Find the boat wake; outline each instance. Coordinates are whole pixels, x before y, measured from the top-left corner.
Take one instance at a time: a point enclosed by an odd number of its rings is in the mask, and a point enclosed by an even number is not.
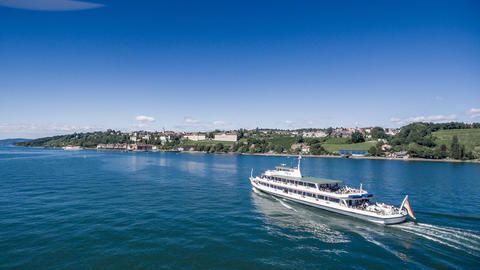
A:
[[[277,201],[280,202],[281,205],[290,210],[297,212],[297,210],[286,203],[283,200],[276,197],[272,195],[268,195],[263,193],[255,188],[252,188],[253,191],[257,194],[261,196],[265,196],[266,195],[271,198],[272,198]]]
[[[429,240],[455,249],[462,250],[476,257],[480,257],[480,234],[477,232],[456,228],[439,226],[421,223],[416,224],[414,223],[405,223],[392,226],[401,229],[401,230]]]
[[[276,197],[272,196],[272,198],[273,198],[279,202],[281,202],[279,203],[288,209],[292,210],[296,212],[297,212],[297,210],[290,206],[282,200]]]
[[[351,241],[343,234],[339,231],[332,228],[329,224],[325,224],[322,219],[302,209],[296,209],[285,202],[281,199],[254,189],[255,196],[253,196],[253,201],[257,207],[264,215],[266,223],[265,227],[268,231],[270,233],[294,240],[308,239],[312,237],[323,242],[332,244],[335,243],[346,243]],[[283,229],[290,229],[286,231]]]
[[[296,241],[313,238],[322,242],[332,244],[342,244],[358,240],[367,242],[415,268],[424,268],[431,265],[428,259],[429,254],[424,257],[412,256],[417,251],[433,254],[440,254],[445,258],[449,258],[443,262],[451,268],[456,264],[466,259],[459,259],[459,252],[464,253],[474,261],[480,259],[480,231],[430,224],[410,222],[387,226],[366,226],[365,222],[343,217],[338,217],[334,214],[298,205],[294,202],[286,202],[280,198],[262,192],[254,189],[253,201],[259,211],[264,214],[265,226],[269,233]],[[413,252],[412,242],[418,242],[417,250]],[[320,247],[314,251],[320,252]]]
[[[356,227],[357,229],[355,232],[368,242],[373,244],[381,248],[395,256],[404,261],[408,261],[407,257],[405,254],[395,250],[395,249],[388,246],[387,245],[380,242],[382,240],[378,240],[374,238],[375,233],[372,231],[365,230],[365,228]]]

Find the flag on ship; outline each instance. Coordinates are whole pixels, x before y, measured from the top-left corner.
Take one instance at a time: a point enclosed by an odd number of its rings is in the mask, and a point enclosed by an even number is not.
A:
[[[402,203],[402,205],[400,209],[406,208],[404,209],[406,209],[408,214],[412,219],[416,220],[416,218],[412,209],[410,203],[408,199],[408,195],[407,194]]]

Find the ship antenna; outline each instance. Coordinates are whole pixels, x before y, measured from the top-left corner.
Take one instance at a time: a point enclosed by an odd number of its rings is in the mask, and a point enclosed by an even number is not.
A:
[[[249,177],[253,178],[253,168],[251,168],[251,176]]]
[[[300,172],[300,166],[302,157],[300,156],[302,155],[299,155],[298,160],[298,166],[297,167]]]

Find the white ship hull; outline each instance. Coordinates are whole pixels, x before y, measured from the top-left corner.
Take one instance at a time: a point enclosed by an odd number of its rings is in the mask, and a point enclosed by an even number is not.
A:
[[[400,214],[384,216],[376,214],[372,212],[344,207],[336,203],[326,202],[319,200],[312,199],[303,197],[295,194],[291,194],[259,185],[254,182],[254,178],[251,178],[250,181],[253,187],[258,190],[269,194],[293,201],[299,203],[307,205],[340,214],[360,219],[379,224],[388,225],[400,223],[404,222],[407,218],[407,214]]]

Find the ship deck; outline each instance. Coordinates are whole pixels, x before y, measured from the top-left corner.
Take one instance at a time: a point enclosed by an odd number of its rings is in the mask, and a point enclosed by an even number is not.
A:
[[[336,180],[332,179],[322,178],[307,176],[299,177],[295,177],[280,175],[274,175],[272,176],[278,177],[289,180],[306,182],[323,185],[328,184],[339,184],[343,182],[340,180]]]

